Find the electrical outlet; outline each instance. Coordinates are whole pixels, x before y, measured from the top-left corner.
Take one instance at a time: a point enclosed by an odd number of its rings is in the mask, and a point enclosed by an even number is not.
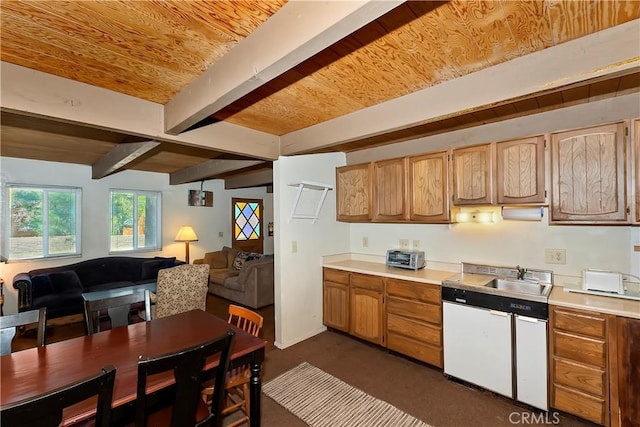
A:
[[[224,233],[221,231],[218,232],[218,237],[221,238],[223,238]]]
[[[297,253],[298,249],[297,245],[297,241],[291,241],[291,253]]]
[[[413,249],[415,250],[419,250],[420,248],[420,241],[418,240],[413,240]]]
[[[545,263],[550,264],[566,264],[566,249],[545,249]]]
[[[362,246],[364,247],[368,247],[368,237],[366,236],[365,235],[362,239]]]
[[[399,244],[400,242],[400,249],[409,249],[409,240],[407,239],[400,239]]]

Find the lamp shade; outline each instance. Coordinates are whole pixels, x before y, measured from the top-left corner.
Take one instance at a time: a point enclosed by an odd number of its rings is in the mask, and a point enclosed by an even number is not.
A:
[[[184,225],[186,226],[181,226],[175,238],[175,241],[183,242],[198,241],[198,237],[194,230],[192,226],[188,226]]]

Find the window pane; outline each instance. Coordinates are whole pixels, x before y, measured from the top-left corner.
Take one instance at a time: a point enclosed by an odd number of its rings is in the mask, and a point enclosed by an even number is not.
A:
[[[43,191],[39,189],[11,188],[9,192],[11,211],[11,220],[10,243],[9,253],[11,259],[19,259],[43,257]]]
[[[48,191],[48,228],[49,232],[48,247],[49,255],[54,255],[71,254],[76,252],[76,197],[74,193],[68,192]]]
[[[112,192],[111,199],[111,251],[133,250],[133,235],[134,213],[133,205],[134,203],[133,193]]]
[[[160,249],[161,245],[160,233],[161,229],[160,206],[161,200],[159,192],[126,191],[111,190],[111,242],[110,251],[114,252],[147,249],[153,250]]]

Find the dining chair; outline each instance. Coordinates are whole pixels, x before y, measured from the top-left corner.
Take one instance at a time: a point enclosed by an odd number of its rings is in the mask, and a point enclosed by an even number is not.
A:
[[[22,312],[15,314],[0,316],[0,355],[11,354],[11,345],[17,329],[19,327],[37,323],[37,331],[36,346],[45,346],[46,328],[46,307],[38,309]]]
[[[138,364],[137,394],[135,406],[135,427],[160,426],[180,427],[209,425],[214,426],[222,426],[222,413],[224,401],[223,389],[227,374],[235,333],[230,329],[227,333],[206,343],[176,352],[152,358],[141,355]],[[149,376],[172,370],[175,381],[175,387],[171,393],[170,404],[158,408],[153,396],[147,393],[147,381]],[[200,391],[203,381],[214,381],[215,385],[219,391],[214,393],[211,407],[207,406],[200,398]],[[205,369],[206,360],[215,355],[219,355],[219,366],[209,369]],[[161,394],[163,390],[154,390],[155,395]],[[164,391],[171,390],[165,387]]]
[[[161,318],[195,309],[205,310],[209,279],[209,266],[204,264],[185,264],[178,266],[159,270],[157,280],[157,287],[155,309],[152,318]]]
[[[102,314],[106,311],[110,320],[111,325],[111,329],[128,325],[130,317],[132,305],[137,304],[144,304],[145,309],[144,313],[150,313],[150,290],[144,290],[135,293],[96,300],[85,300],[84,305],[84,315],[87,332],[88,336],[100,331]],[[147,314],[144,320],[149,320]]]
[[[90,421],[97,427],[109,427],[111,422],[111,412],[113,391],[116,371],[115,367],[110,365],[105,367],[97,374],[44,394],[20,401],[0,408],[0,426],[5,427],[57,427],[61,424],[64,408],[91,398],[97,395],[96,417]]]
[[[250,421],[250,402],[249,395],[250,370],[248,365],[244,365],[239,367],[233,368],[229,371],[225,385],[225,406],[222,412],[223,416],[227,416],[240,410],[244,413],[242,416],[225,425],[225,427],[234,427]],[[264,321],[264,317],[253,311],[241,306],[230,304],[228,310],[229,315],[228,319],[228,323],[232,324],[256,337],[260,334]],[[209,403],[215,389],[214,387],[206,387],[202,393],[202,397],[205,402]]]

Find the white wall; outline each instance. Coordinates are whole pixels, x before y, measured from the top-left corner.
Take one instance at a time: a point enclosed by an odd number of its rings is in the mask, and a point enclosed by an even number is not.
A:
[[[188,189],[200,189],[200,183],[170,186],[168,174],[133,171],[124,171],[96,181],[91,178],[91,166],[0,157],[1,181],[3,185],[2,198],[2,227],[7,225],[5,221],[7,205],[4,184],[9,183],[72,186],[82,186],[82,257],[50,260],[14,261],[0,265],[0,275],[5,281],[5,313],[17,312],[17,295],[11,284],[14,274],[34,269],[66,264],[108,255],[109,246],[109,190],[113,188],[162,191],[163,209],[162,251],[126,253],[135,256],[146,257],[159,256],[175,256],[179,259],[185,259],[185,244],[173,241],[179,228],[183,224],[193,225],[200,241],[190,243],[190,260],[201,258],[205,252],[216,250],[231,243],[231,197],[263,198],[265,228],[268,222],[273,221],[273,196],[266,192],[264,187],[226,191],[222,180],[212,180],[204,182],[203,189],[213,191],[213,207],[190,207],[187,203]],[[264,253],[273,253],[273,238],[265,236]],[[2,228],[0,242],[4,248],[5,234]],[[223,237],[218,237],[218,232],[223,232]]]
[[[309,219],[294,219],[289,222],[289,218],[297,192],[296,188],[288,185],[305,180],[330,184],[335,188],[335,167],[345,165],[345,156],[341,153],[333,153],[303,156],[281,157],[274,164],[274,195],[275,239],[275,345],[281,348],[287,347],[310,337],[326,329],[322,323],[322,255],[349,252],[349,225],[335,221],[336,213],[335,190],[329,191],[316,223]],[[301,213],[311,213],[315,211],[321,192],[316,190],[304,190],[297,211]],[[292,253],[292,241],[297,243],[297,252]]]

